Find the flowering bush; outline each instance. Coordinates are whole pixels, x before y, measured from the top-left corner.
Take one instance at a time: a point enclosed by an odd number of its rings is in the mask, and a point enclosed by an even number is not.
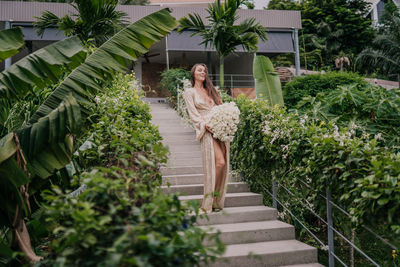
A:
[[[232,167],[242,173],[246,181],[257,191],[260,182],[269,188],[273,178],[282,184],[294,189],[288,200],[293,203],[310,202],[317,211],[325,209],[325,200],[317,196],[314,191],[324,195],[327,188],[331,190],[333,200],[351,213],[354,223],[361,224],[378,225],[393,232],[386,237],[398,244],[400,239],[400,155],[378,145],[377,140],[366,135],[359,137],[355,136],[355,130],[348,128],[340,128],[332,122],[327,123],[323,121],[316,123],[307,117],[289,113],[284,109],[277,107],[269,108],[265,102],[259,100],[253,101],[238,96],[237,103],[241,111],[240,120],[237,133],[231,147],[232,155]],[[306,213],[298,208],[297,215],[307,217]],[[340,225],[342,218],[336,215],[335,225]]]
[[[232,142],[232,141],[237,130],[237,126],[239,122],[240,111],[239,110],[234,102],[226,103],[216,106],[212,108],[206,120],[206,124],[210,127],[213,132],[213,137],[218,139],[224,142]]]

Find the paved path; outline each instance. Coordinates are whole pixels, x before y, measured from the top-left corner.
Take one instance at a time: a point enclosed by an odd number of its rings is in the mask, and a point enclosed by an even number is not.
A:
[[[317,263],[317,249],[295,240],[295,230],[293,226],[277,220],[277,213],[276,209],[264,206],[262,196],[249,191],[247,184],[230,177],[224,211],[210,214],[208,219],[197,220],[199,225],[211,232],[217,229],[221,231],[221,239],[227,246],[225,254],[213,266],[244,266],[248,267],[259,266],[271,266],[312,267],[322,266]],[[203,174],[200,145],[195,139],[194,129],[186,128],[177,113],[166,104],[154,104],[150,104],[154,124],[159,126],[159,130],[164,140],[164,144],[169,146],[171,154],[167,166],[162,168],[163,180],[163,189],[165,193],[181,193],[180,199],[184,201],[189,200],[196,200],[201,201],[203,192]],[[170,183],[170,188],[165,184]],[[249,254],[254,255],[249,258]]]

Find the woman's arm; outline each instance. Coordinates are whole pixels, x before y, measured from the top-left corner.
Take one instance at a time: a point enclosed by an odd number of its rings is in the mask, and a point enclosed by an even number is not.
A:
[[[185,90],[183,95],[185,100],[188,113],[195,127],[196,133],[196,139],[200,141],[204,134],[206,130],[206,124],[203,118],[195,106],[194,101],[194,95],[193,91],[187,90]]]

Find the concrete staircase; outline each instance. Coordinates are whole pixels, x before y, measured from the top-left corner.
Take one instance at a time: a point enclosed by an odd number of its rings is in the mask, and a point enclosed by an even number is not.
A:
[[[224,211],[208,215],[208,219],[204,218],[198,220],[199,226],[210,232],[221,231],[220,239],[227,245],[225,255],[211,266],[299,266],[322,266],[317,263],[317,249],[295,240],[295,230],[293,226],[277,220],[277,210],[263,205],[263,199],[261,195],[250,192],[248,186],[234,177],[230,177]],[[201,201],[203,194],[203,175],[200,144],[195,139],[195,134],[193,130],[185,126],[175,111],[166,104],[150,104],[154,124],[159,126],[159,130],[164,140],[164,144],[169,146],[171,154],[167,166],[162,168],[163,180],[163,189],[165,193],[181,193],[180,199],[184,201],[195,200]]]

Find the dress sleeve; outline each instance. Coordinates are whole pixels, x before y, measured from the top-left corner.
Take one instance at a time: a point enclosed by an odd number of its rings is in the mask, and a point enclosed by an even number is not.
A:
[[[196,133],[196,138],[199,142],[200,141],[204,134],[206,130],[205,126],[206,124],[203,118],[196,108],[194,102],[194,93],[189,90],[185,90],[183,95],[185,100],[188,113],[195,127]]]

